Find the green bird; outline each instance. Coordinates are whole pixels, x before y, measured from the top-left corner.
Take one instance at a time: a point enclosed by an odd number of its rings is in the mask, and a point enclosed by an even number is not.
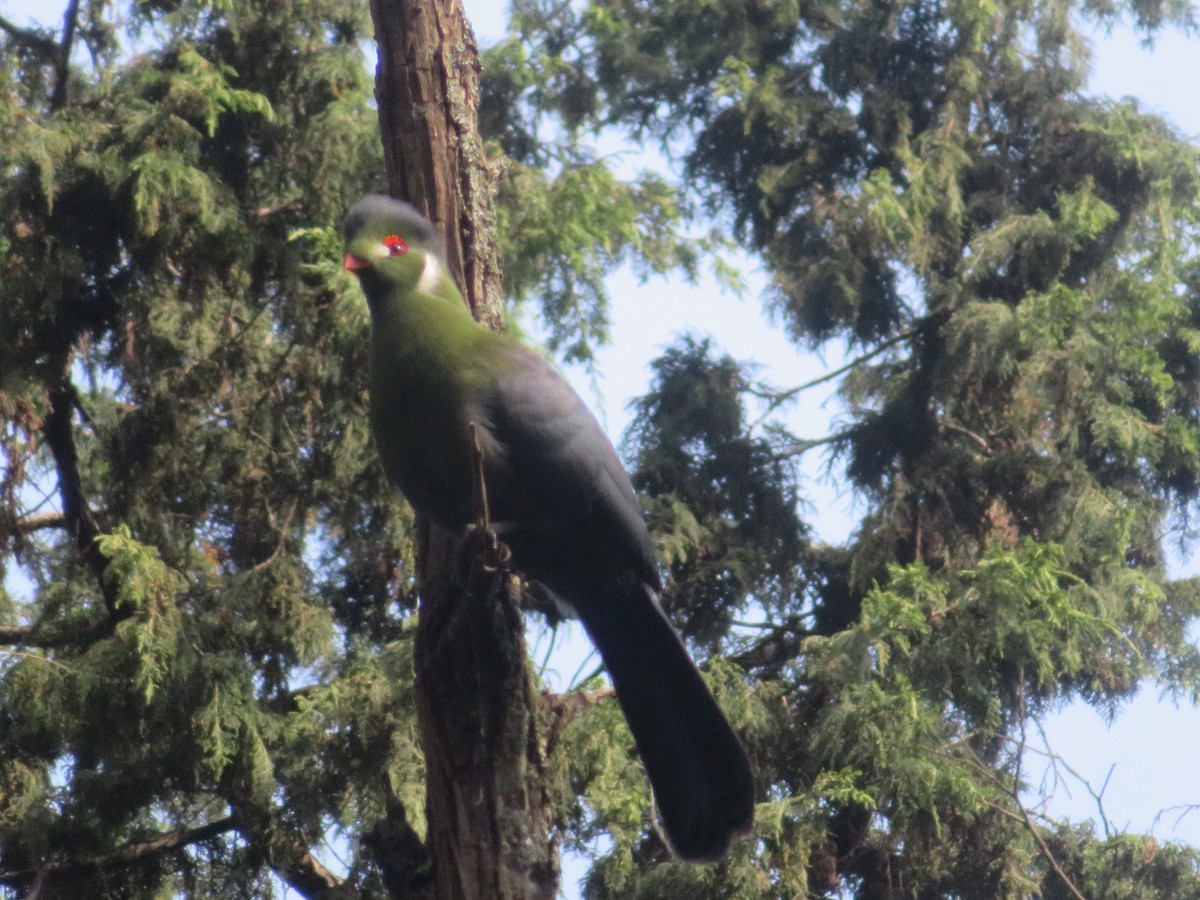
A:
[[[603,660],[648,774],[665,838],[678,857],[699,862],[723,856],[732,838],[749,830],[753,816],[753,779],[747,755],[658,604],[661,581],[651,540],[629,478],[609,440],[582,400],[548,361],[510,336],[492,331],[473,320],[440,255],[433,225],[408,204],[383,196],[367,196],[352,206],[345,221],[346,253],[342,265],[358,277],[370,309],[370,420],[384,470],[417,512],[448,529],[463,530],[480,519],[480,467],[491,528],[511,552],[511,565],[528,579],[535,580],[580,619]]]

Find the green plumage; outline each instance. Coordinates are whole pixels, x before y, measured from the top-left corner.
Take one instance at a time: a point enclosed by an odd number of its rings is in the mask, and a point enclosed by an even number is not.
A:
[[[656,601],[661,584],[651,541],[630,481],[609,441],[580,398],[546,360],[511,337],[490,331],[473,320],[436,252],[433,227],[407,204],[375,195],[359,201],[348,214],[346,267],[358,274],[371,310],[371,423],[385,471],[418,512],[448,528],[462,528],[478,519],[473,433],[480,442],[491,524],[512,552],[513,567],[540,583],[579,615],[605,663],[650,777],[666,837],[680,857],[699,860],[720,857],[733,836],[749,829],[753,811],[753,783],[746,755]]]

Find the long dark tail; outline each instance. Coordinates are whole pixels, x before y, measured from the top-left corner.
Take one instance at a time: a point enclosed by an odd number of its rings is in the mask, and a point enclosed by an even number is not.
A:
[[[712,861],[724,855],[732,838],[749,830],[753,819],[754,787],[749,761],[741,745],[677,635],[657,605],[649,588],[642,586],[632,592],[618,590],[594,597],[595,583],[573,586],[568,595],[606,666],[651,782],[664,834],[677,856],[691,861]]]

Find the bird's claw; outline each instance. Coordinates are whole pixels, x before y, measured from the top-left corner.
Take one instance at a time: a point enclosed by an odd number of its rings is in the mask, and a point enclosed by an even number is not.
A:
[[[485,570],[492,572],[497,571],[505,566],[511,558],[511,553],[508,547],[500,541],[491,524],[484,465],[485,455],[479,435],[479,427],[472,421],[469,426],[472,447],[474,484],[474,491],[479,503],[476,522],[468,527],[468,539],[477,556],[483,560]]]
[[[485,569],[490,572],[497,571],[505,567],[511,558],[511,552],[507,545],[500,541],[495,531],[487,524],[482,522],[467,526],[467,539],[474,552],[483,562]]]

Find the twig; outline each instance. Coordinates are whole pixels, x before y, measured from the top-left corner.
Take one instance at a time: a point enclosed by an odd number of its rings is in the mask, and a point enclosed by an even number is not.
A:
[[[68,666],[58,661],[40,654],[14,650],[0,649],[0,655],[12,657],[28,659],[44,663],[59,668],[69,675],[73,675],[74,671]]]
[[[1027,742],[1026,717],[1025,678],[1024,666],[1020,666],[1018,670],[1017,697],[1020,739],[1016,749],[1013,782],[1011,790],[1012,799],[1026,827],[1037,843],[1043,856],[1072,895],[1079,900],[1087,900],[1060,865],[1022,801],[1020,796],[1023,755]]]
[[[252,213],[256,218],[263,219],[283,213],[293,213],[298,212],[304,208],[302,202],[298,200],[289,202],[272,207],[265,206],[257,208]]]
[[[992,456],[992,448],[985,438],[971,430],[946,420],[940,420],[939,425],[944,429],[965,436],[978,444],[986,456]]]
[[[473,479],[473,494],[479,505],[477,510],[476,523],[480,528],[486,531],[490,528],[490,512],[485,472],[485,455],[479,435],[479,429],[475,421],[468,424],[470,434],[473,463],[472,473]]]
[[[1028,811],[1020,801],[1018,797],[1014,796],[1014,802],[1028,830],[1037,842],[1042,854],[1068,890],[1078,900],[1087,900],[1070,878],[1061,867],[1054,856],[1052,851],[1046,843],[1037,826],[1033,821]]]
[[[803,392],[836,379],[856,367],[880,355],[900,343],[918,334],[917,329],[910,329],[880,343],[877,347],[841,366],[803,384],[781,391],[769,391],[761,388],[747,387],[747,391],[755,396],[769,401],[763,414],[751,424],[750,430],[758,426],[772,413],[781,406]]]
[[[1171,830],[1177,829],[1184,818],[1188,815],[1200,809],[1200,804],[1195,803],[1183,805],[1176,805],[1160,809],[1152,821],[1150,828],[1152,834],[1164,814],[1179,811]]]
[[[468,533],[476,539],[475,546],[477,553],[481,553],[486,572],[501,569],[512,558],[508,546],[500,542],[497,532],[492,526],[485,470],[486,464],[486,455],[480,436],[480,430],[475,422],[469,422],[469,430],[473,462],[472,475],[473,494],[478,502],[475,521]]]
[[[744,620],[733,619],[730,624],[737,627],[764,631],[776,629],[780,627],[777,623],[770,621],[755,622]]]
[[[1027,748],[1025,719],[1024,672],[1022,667],[1018,672],[1018,689],[1017,704],[1020,717],[1020,739],[1004,735],[999,736],[1016,744],[1014,777],[1011,784],[1006,784],[994,770],[971,756],[953,756],[943,751],[950,758],[968,765],[983,778],[1008,796],[1016,809],[1015,813],[991,801],[984,801],[988,806],[1023,823],[1036,842],[1042,855],[1072,896],[1078,900],[1087,900],[1058,862],[1042,835],[1030,812],[1023,803],[1020,796],[1020,779],[1023,752]]]
[[[991,808],[1023,824],[1037,842],[1043,856],[1058,877],[1062,878],[1062,882],[1076,900],[1087,900],[1086,896],[1082,895],[1074,883],[1062,869],[1049,846],[1044,840],[1028,810],[1021,804],[1020,800],[1016,800],[1016,813],[991,800],[983,800]]]
[[[1104,828],[1106,839],[1112,837],[1109,820],[1104,812],[1103,803],[1103,797],[1116,766],[1114,761],[1110,766],[1098,793],[1092,790],[1091,786],[1086,780],[1083,782],[1086,789],[1095,801],[1099,810]]]
[[[1013,790],[1001,780],[993,770],[977,761],[961,757],[950,757],[970,765],[982,777],[1008,795],[1018,812],[1011,811],[992,801],[984,800],[988,806],[1024,824],[1038,845],[1041,853],[1069,891],[1078,900],[1087,900],[1060,866],[1041,834],[1029,811],[1020,800],[1019,791]]]
[[[1013,796],[1019,798],[1021,787],[1024,751],[1027,744],[1026,721],[1025,676],[1023,665],[1019,665],[1017,676],[1017,710],[1020,738],[1017,744],[1015,753],[1012,792]]]
[[[778,462],[797,456],[817,447],[835,443],[848,437],[853,433],[853,429],[848,429],[822,438],[800,440],[789,447],[779,450],[772,454],[771,459]]]
[[[1043,743],[1046,748],[1044,755],[1049,759],[1057,777],[1057,769],[1060,765],[1077,781],[1081,784],[1095,802],[1104,828],[1106,838],[1111,837],[1117,828],[1107,815],[1103,803],[1103,797],[1116,765],[1111,766],[1106,774],[1104,782],[1098,793],[1092,786],[1089,780],[1071,766],[1058,754],[1053,752],[1050,746],[1049,740],[1040,721],[1035,718],[1034,722]],[[1067,788],[1069,796],[1069,785]]]

